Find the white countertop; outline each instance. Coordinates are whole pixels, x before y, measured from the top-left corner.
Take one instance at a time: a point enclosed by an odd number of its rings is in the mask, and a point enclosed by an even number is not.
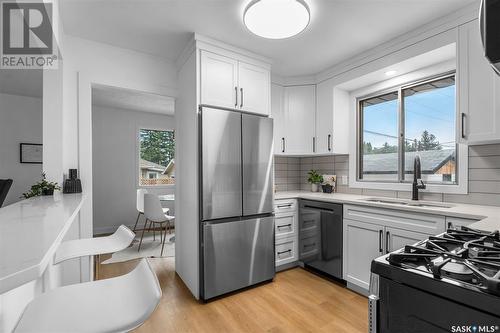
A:
[[[387,203],[365,201],[369,198],[373,198],[373,196],[369,196],[339,193],[334,193],[330,194],[317,192],[296,191],[275,192],[275,199],[287,199],[296,198],[338,203],[347,204],[352,204],[409,211],[456,217],[471,219],[476,219],[479,221],[469,226],[473,228],[486,231],[490,231],[500,230],[500,207],[494,206],[488,206],[453,203],[445,203],[451,208],[435,207],[422,207],[410,206]],[[383,198],[390,200],[396,198]],[[435,202],[441,205],[442,202]],[[420,201],[423,202],[431,202],[429,201]]]
[[[58,246],[74,220],[82,205],[84,198],[82,194],[56,194],[52,196],[42,196],[21,201],[0,209],[0,294],[40,277],[51,260]]]

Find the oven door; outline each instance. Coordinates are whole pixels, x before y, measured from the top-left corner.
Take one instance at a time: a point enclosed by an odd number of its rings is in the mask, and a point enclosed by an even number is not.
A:
[[[499,332],[496,327],[500,326],[500,313],[498,316],[475,309],[467,305],[463,299],[452,300],[441,297],[380,276],[379,281],[379,299],[375,308],[378,324],[378,330],[370,330],[370,332],[397,333],[403,332],[407,333],[438,332],[486,332]]]

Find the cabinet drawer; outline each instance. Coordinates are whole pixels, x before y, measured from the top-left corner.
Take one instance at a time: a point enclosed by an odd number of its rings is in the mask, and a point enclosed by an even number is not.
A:
[[[344,205],[344,218],[347,219],[396,228],[423,233],[430,235],[436,235],[445,231],[445,217],[443,216],[423,213],[411,212],[393,209],[366,207],[367,206]]]
[[[296,212],[297,210],[297,200],[293,199],[282,199],[280,200],[275,200],[274,204],[274,208],[275,214],[285,213],[292,212]]]
[[[298,260],[297,253],[297,244],[296,239],[292,238],[287,238],[276,241],[275,250],[275,258],[276,266],[278,266],[293,262]]]
[[[296,232],[296,228],[295,213],[289,213],[287,214],[283,213],[281,214],[277,214],[275,217],[275,236],[277,237],[294,235]]]

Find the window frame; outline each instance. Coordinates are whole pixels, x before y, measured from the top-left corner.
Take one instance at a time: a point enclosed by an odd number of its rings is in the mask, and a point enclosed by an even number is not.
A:
[[[156,189],[170,189],[175,187],[176,183],[172,184],[154,185],[143,185],[140,183],[141,179],[140,164],[141,153],[140,148],[141,150],[140,134],[141,130],[162,131],[169,131],[174,132],[174,145],[175,141],[176,134],[175,128],[154,127],[150,126],[140,125],[136,127],[136,156],[135,160],[136,166],[136,180],[135,180],[137,188]],[[175,160],[175,155],[174,158]]]
[[[403,90],[449,77],[455,77],[455,103],[456,107],[455,114],[456,159],[456,183],[444,183],[426,182],[428,188],[423,192],[436,192],[443,193],[464,194],[468,193],[468,147],[459,140],[458,128],[460,112],[459,95],[459,78],[456,70],[453,70],[444,72],[390,87],[354,97],[355,105],[355,155],[354,159],[350,159],[350,179],[349,183],[350,187],[382,190],[411,191],[410,180],[405,180],[403,172],[404,162],[404,133],[405,119],[403,99]],[[361,178],[362,152],[361,145],[363,138],[362,130],[363,120],[361,105],[361,101],[394,92],[398,92],[398,176],[396,181],[386,180],[366,180]]]

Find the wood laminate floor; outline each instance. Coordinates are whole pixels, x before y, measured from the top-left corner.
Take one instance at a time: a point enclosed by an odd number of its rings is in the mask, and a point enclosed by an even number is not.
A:
[[[274,282],[266,284],[204,304],[196,301],[181,280],[175,273],[174,258],[149,259],[159,279],[163,292],[163,296],[160,305],[149,319],[134,332],[269,332],[273,333],[288,332],[335,332],[364,333],[368,332],[367,313],[367,299],[337,284],[333,283],[300,268],[291,269],[277,274]],[[137,260],[121,263],[100,265],[99,278],[107,278],[127,273],[135,267]]]

